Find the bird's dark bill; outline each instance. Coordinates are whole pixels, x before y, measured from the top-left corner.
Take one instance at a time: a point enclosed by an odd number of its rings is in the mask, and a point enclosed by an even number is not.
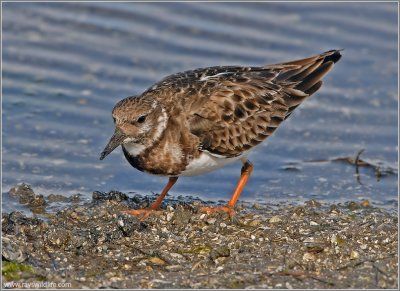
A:
[[[117,128],[103,151],[100,156],[100,160],[102,160],[116,148],[121,144],[126,137],[122,132],[122,131]]]

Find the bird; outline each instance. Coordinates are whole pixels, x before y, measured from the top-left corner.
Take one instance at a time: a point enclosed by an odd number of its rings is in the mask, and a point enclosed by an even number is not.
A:
[[[217,66],[190,70],[170,75],[150,87],[140,95],[127,97],[118,102],[111,112],[115,126],[115,131],[100,156],[101,161],[120,145],[127,161],[138,170],[150,174],[168,177],[168,182],[158,197],[148,208],[127,210],[126,213],[139,216],[144,220],[152,213],[159,211],[163,199],[181,176],[195,176],[216,170],[236,161],[242,162],[240,179],[227,205],[214,207],[201,207],[200,211],[207,213],[224,212],[231,216],[235,214],[234,207],[254,168],[248,157],[249,153],[275,132],[279,125],[290,116],[295,108],[321,88],[323,78],[341,58],[341,50],[330,50],[307,58],[264,66]]]

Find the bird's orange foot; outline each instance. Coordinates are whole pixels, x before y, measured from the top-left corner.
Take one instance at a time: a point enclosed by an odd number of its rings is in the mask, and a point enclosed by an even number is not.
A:
[[[150,208],[146,208],[144,209],[136,209],[121,211],[124,213],[131,214],[129,215],[141,216],[140,219],[141,223],[142,222],[148,217],[152,214],[158,214],[162,211],[160,210],[155,210]]]
[[[234,211],[233,207],[225,206],[220,206],[216,207],[202,207],[198,210],[200,210],[200,212],[204,212],[208,214],[214,213],[217,212],[223,212],[227,213],[230,217],[233,217],[235,215],[235,211]]]

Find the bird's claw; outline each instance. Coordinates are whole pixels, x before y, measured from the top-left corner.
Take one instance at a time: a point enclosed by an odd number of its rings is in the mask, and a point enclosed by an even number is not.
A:
[[[198,210],[201,212],[204,212],[208,214],[214,213],[217,212],[224,212],[228,214],[231,219],[234,215],[235,217],[235,212],[233,208],[234,207],[226,206],[219,206],[217,207],[202,207]]]
[[[134,209],[122,211],[124,213],[137,216],[140,216],[140,222],[142,222],[148,218],[151,214],[158,214],[162,211],[160,210],[158,210],[147,208],[143,209]]]

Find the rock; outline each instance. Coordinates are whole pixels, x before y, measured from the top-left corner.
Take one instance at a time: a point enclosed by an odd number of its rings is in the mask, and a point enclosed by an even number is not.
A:
[[[351,201],[347,203],[347,208],[350,210],[355,210],[360,209],[360,205],[357,203],[353,201]]]
[[[282,222],[282,219],[278,216],[274,216],[269,219],[269,223],[274,224],[274,223],[278,223]]]
[[[359,253],[356,251],[352,250],[350,253],[350,257],[352,260],[360,258],[359,257]]]
[[[158,257],[151,257],[147,260],[150,262],[155,265],[162,266],[166,264],[166,262],[160,258]]]
[[[185,268],[183,266],[179,265],[172,265],[164,267],[169,271],[172,272],[176,272],[181,271]]]
[[[229,247],[225,246],[220,246],[222,247],[215,248],[211,250],[210,254],[210,258],[213,260],[215,260],[220,257],[229,257],[230,255],[230,251]]]
[[[32,209],[33,208],[41,208],[46,205],[46,202],[43,196],[44,195],[39,195],[35,194],[31,187],[28,185],[23,183],[23,184],[17,186],[10,189],[9,194],[13,197],[18,198],[20,204],[25,204]],[[40,210],[36,209],[35,212],[42,212],[42,210]]]
[[[31,201],[29,201],[29,206],[34,207],[40,207],[46,205],[46,202],[43,196],[44,195],[35,195]]]
[[[175,212],[174,216],[172,220],[175,225],[179,225],[182,226],[187,225],[191,219],[192,215],[192,214],[189,210],[185,209],[182,207],[178,207]]]
[[[68,201],[69,201],[73,203],[78,203],[82,200],[81,199],[82,194],[76,194],[72,195],[69,199],[68,197]]]
[[[311,207],[321,207],[321,203],[313,199],[306,201],[305,204],[306,206]]]
[[[302,216],[306,215],[306,210],[303,206],[299,206],[295,208],[294,213],[295,214],[298,216]]]
[[[261,204],[260,204],[256,202],[252,205],[253,210],[254,209],[258,209],[256,210],[262,209],[262,208]]]
[[[370,200],[365,199],[361,201],[360,205],[365,208],[367,208],[371,207],[371,205],[369,201]]]
[[[167,222],[171,221],[174,215],[174,213],[173,212],[169,212],[166,214],[166,218]]]
[[[20,263],[26,260],[27,257],[20,245],[19,245],[14,241],[12,236],[3,236],[2,239],[2,257],[8,261],[13,262]]]
[[[175,253],[167,251],[164,251],[159,253],[160,258],[172,265],[176,265],[183,264],[187,262],[187,259],[182,255],[178,253]]]
[[[102,192],[98,191],[94,191],[92,194],[92,200],[97,201],[107,200],[112,201],[120,202],[128,199],[128,196],[124,193],[117,191],[111,191],[107,193]]]
[[[307,245],[307,252],[310,253],[319,253],[324,251],[324,247],[322,245],[314,243],[311,243]]]
[[[19,234],[19,233],[24,231],[25,230],[29,232],[32,230],[36,230],[40,229],[41,225],[43,225],[42,221],[36,218],[29,218],[25,216],[25,215],[18,211],[14,211],[9,214],[3,214],[2,219],[2,229],[3,233],[10,234]]]
[[[124,236],[131,236],[134,231],[137,230],[141,230],[140,221],[135,216],[127,214],[120,214],[117,219],[118,227],[121,231]]]
[[[211,225],[212,225],[216,222],[216,218],[209,218],[206,222]]]
[[[339,209],[337,205],[331,205],[329,208],[329,213],[336,215],[340,213],[341,211]]]
[[[108,194],[108,200],[113,201],[115,201],[120,202],[128,199],[128,196],[124,193],[117,191],[110,191]]]
[[[258,219],[254,219],[256,220],[252,220],[247,224],[252,227],[256,227],[260,225],[261,225],[262,221]]]
[[[70,235],[69,231],[64,230],[60,229],[54,229],[46,235],[45,240],[50,246],[60,248],[67,245],[67,244],[70,239]]]
[[[19,199],[19,203],[24,204],[26,204],[34,198],[36,194],[34,192],[30,186],[26,184],[23,183],[14,187],[9,190],[9,193],[11,196]]]
[[[314,261],[316,258],[314,253],[306,252],[305,252],[303,256],[303,260],[308,261]]]
[[[68,200],[68,198],[62,195],[56,194],[51,194],[47,196],[47,200],[49,203],[58,202],[63,202]]]

